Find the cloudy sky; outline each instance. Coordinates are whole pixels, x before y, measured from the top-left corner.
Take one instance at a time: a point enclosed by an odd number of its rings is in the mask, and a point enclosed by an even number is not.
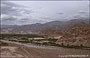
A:
[[[61,21],[72,20],[70,19],[81,18],[89,18],[89,1],[2,1],[1,4],[1,20],[0,18],[1,24],[15,25],[18,24],[16,25],[29,24],[40,23],[44,23],[57,20]]]

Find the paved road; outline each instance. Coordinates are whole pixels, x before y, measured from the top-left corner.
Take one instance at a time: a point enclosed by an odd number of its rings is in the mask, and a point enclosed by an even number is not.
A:
[[[2,40],[1,41],[8,43],[16,44],[14,45],[20,47],[20,49],[24,51],[24,55],[25,54],[28,56],[25,58],[60,58],[62,57],[67,58],[65,57],[71,58],[69,57],[74,58],[76,57],[77,58],[81,58],[79,57],[83,58],[90,58],[90,50],[86,50],[74,49],[63,48],[59,47],[61,48],[49,47],[45,47],[32,45],[19,43],[18,42],[14,42]],[[71,56],[75,56],[75,57],[71,57]],[[77,57],[77,56],[78,56],[78,57]]]

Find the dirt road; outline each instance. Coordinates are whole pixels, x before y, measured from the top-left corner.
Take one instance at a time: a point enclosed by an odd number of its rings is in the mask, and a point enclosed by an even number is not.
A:
[[[57,47],[59,48],[53,47],[45,47],[47,48],[43,47],[39,46],[41,47],[37,46],[30,45],[24,44],[23,44],[15,42],[14,42],[13,46],[19,47],[18,48],[18,52],[19,50],[21,54],[24,55],[25,58],[90,58],[90,50],[86,50],[76,49],[65,48]],[[5,42],[9,42],[10,43],[9,41],[5,41]]]

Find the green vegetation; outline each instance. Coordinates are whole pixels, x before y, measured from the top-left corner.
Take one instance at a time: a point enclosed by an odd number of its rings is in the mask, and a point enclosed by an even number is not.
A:
[[[8,46],[8,43],[2,42],[0,40],[0,46]]]
[[[56,42],[58,40],[56,39],[37,39],[34,41],[47,41]]]
[[[78,46],[74,45],[68,45],[70,44],[65,45],[62,43],[57,45],[59,47],[70,48],[79,49],[83,49],[90,50],[90,47],[84,46],[82,44]]]
[[[64,45],[64,43],[58,44],[56,44],[56,43],[58,39],[49,38],[41,39],[32,39],[35,38],[40,38],[38,37],[43,38],[45,37],[43,36],[36,35],[28,34],[1,34],[0,37],[0,39],[7,38],[3,40],[7,40],[15,42],[26,43],[31,43],[37,45],[51,46],[61,47],[68,48],[82,49],[88,49],[89,48],[90,50],[90,47],[85,46],[82,44],[78,45],[80,46],[70,45],[71,44]],[[0,42],[0,45],[7,46],[9,44],[2,42]],[[74,39],[73,43],[75,41]]]
[[[30,38],[41,37],[45,37],[43,36],[42,36],[34,34],[0,34],[0,38],[4,38],[8,37],[6,38],[15,37],[26,37]]]

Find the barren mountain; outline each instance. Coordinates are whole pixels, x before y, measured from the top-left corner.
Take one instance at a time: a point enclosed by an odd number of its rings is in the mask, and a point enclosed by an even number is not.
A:
[[[4,33],[17,33],[21,34],[26,33],[26,34],[30,33],[28,34],[35,33],[41,35],[39,34],[43,35],[41,34],[46,35],[48,35],[46,36],[51,37],[62,36],[59,38],[58,39],[56,42],[58,44],[62,44],[63,43],[65,45],[72,45],[81,46],[79,45],[84,46],[85,46],[89,47],[90,41],[90,24],[88,19],[83,19],[85,20],[81,19],[72,19],[74,20],[64,21],[65,22],[59,21],[54,21],[43,24],[38,23],[29,25],[25,25],[14,27],[14,25],[11,29],[10,27],[2,28],[1,32]]]
[[[44,24],[36,23],[37,24],[24,25],[19,26],[13,25],[6,25],[4,26],[2,25],[3,28],[1,29],[4,30],[2,29],[7,30],[13,33],[15,32],[15,33],[19,32],[17,33],[21,32],[25,33],[30,32],[41,32],[45,31],[46,32],[45,30],[50,29],[59,31],[57,30],[61,31],[64,30],[65,31],[72,27],[72,26],[76,26],[74,25],[79,26],[79,25],[82,26],[80,25],[84,26],[89,25],[89,20],[88,19],[84,20],[78,19],[72,19],[74,20],[64,21],[56,21],[48,22]],[[6,26],[6,27],[5,28],[5,26]],[[9,26],[9,27],[8,28],[8,26]],[[9,29],[11,30],[8,30]]]

